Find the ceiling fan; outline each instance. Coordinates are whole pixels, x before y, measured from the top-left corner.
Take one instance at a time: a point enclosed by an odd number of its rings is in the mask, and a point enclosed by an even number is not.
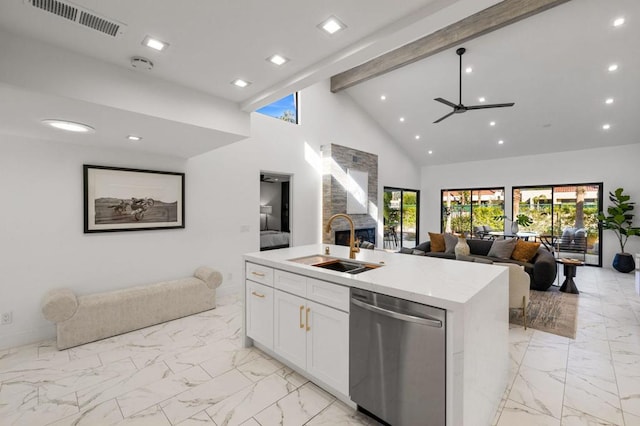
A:
[[[455,104],[442,98],[435,98],[434,100],[444,104],[453,108],[453,111],[435,121],[434,124],[438,123],[452,115],[458,113],[463,113],[469,110],[486,109],[492,108],[511,107],[515,105],[515,103],[490,104],[482,105],[466,106],[462,104],[462,55],[466,52],[466,48],[457,48],[456,53],[460,57],[459,74],[459,104]]]

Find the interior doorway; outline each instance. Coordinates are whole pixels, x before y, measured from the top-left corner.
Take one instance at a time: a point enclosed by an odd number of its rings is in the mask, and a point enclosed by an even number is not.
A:
[[[261,171],[260,176],[260,201],[259,205],[260,217],[260,251],[289,247],[291,243],[290,214],[291,210],[291,185],[292,175]]]

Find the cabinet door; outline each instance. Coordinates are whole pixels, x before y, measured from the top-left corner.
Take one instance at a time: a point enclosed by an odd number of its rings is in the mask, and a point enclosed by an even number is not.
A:
[[[274,302],[274,351],[279,355],[303,369],[306,368],[306,309],[305,300],[299,297],[275,289]]]
[[[273,316],[274,290],[270,287],[250,281],[246,281],[246,319],[247,335],[251,338],[269,348],[273,350]]]
[[[307,362],[306,367],[307,371],[345,395],[349,394],[348,380],[349,370],[349,317],[347,313],[308,301],[307,306],[309,313],[307,340]]]

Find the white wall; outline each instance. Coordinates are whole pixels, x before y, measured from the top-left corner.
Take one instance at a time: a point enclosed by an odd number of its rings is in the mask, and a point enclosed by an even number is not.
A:
[[[300,95],[302,124],[297,126],[257,114],[252,114],[252,137],[185,161],[179,159],[126,151],[92,148],[79,145],[34,141],[12,136],[0,135],[0,194],[3,207],[0,211],[0,312],[13,310],[13,324],[0,326],[0,349],[54,336],[54,326],[41,317],[40,303],[47,290],[56,287],[70,287],[80,295],[189,275],[198,265],[209,265],[221,270],[225,280],[218,293],[238,291],[242,275],[242,253],[259,250],[259,181],[260,169],[292,175],[291,187],[292,199],[291,220],[293,245],[319,243],[321,231],[321,181],[320,146],[331,142],[377,154],[379,158],[379,193],[382,201],[382,186],[418,187],[419,169],[371,119],[360,111],[346,94],[331,95],[326,81],[304,90]],[[95,234],[83,234],[82,183],[82,166],[92,164],[186,172],[186,229],[180,230],[145,231]]]
[[[640,202],[640,181],[638,173],[638,158],[640,158],[640,144],[615,147],[500,159],[485,161],[469,162],[437,166],[427,166],[422,168],[421,217],[421,240],[428,240],[427,231],[440,231],[440,191],[447,188],[504,187],[506,192],[505,211],[509,214],[512,206],[511,191],[512,186],[604,182],[604,207],[609,206],[608,193],[622,186],[635,202]],[[613,231],[603,231],[603,267],[610,267],[613,257],[620,249]],[[625,249],[628,253],[640,252],[640,237],[631,237]],[[640,215],[634,224],[640,227]]]

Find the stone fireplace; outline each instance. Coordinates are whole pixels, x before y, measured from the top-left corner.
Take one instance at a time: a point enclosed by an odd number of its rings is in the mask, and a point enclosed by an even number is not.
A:
[[[355,230],[355,239],[360,242],[367,241],[375,244],[376,236],[376,228],[362,228]],[[335,231],[335,244],[338,245],[349,246],[349,242],[350,230],[341,230],[339,231]]]
[[[332,229],[327,233],[326,224],[331,216],[338,213],[348,213],[354,222],[356,230],[356,238],[360,236],[375,244],[377,229],[378,195],[378,155],[334,144],[322,146],[323,176],[323,244],[339,244],[337,238],[345,238],[347,246],[349,235],[349,224],[344,218],[338,218],[332,222]],[[353,214],[347,211],[350,174],[354,172],[367,175],[365,200],[366,208],[365,213]],[[342,237],[341,231],[346,231],[346,237]]]

